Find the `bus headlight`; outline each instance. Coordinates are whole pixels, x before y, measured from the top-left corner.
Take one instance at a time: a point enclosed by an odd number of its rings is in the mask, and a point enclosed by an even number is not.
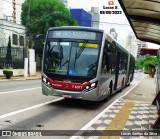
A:
[[[47,87],[51,87],[51,83],[49,82],[48,78],[42,77],[42,81]]]
[[[43,82],[47,83],[46,82],[46,78],[43,77]]]
[[[86,89],[89,89],[89,86],[86,86]]]
[[[92,82],[91,87],[93,87],[97,84],[95,83],[93,83]]]
[[[84,90],[85,91],[89,91],[96,88],[98,83],[98,81],[95,81],[97,82],[87,84]]]

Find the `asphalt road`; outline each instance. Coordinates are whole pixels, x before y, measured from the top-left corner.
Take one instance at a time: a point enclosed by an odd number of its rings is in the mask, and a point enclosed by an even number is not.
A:
[[[41,89],[41,85],[40,80],[14,81],[0,82],[0,129],[3,130],[79,130],[97,115],[123,94],[124,94],[131,88],[139,81],[144,77],[143,73],[136,73],[135,76],[134,81],[120,93],[116,93],[108,102],[95,102],[69,99],[65,99],[53,96],[46,96],[42,95]],[[60,136],[59,138],[69,139],[69,136]],[[56,139],[57,137],[51,137]]]

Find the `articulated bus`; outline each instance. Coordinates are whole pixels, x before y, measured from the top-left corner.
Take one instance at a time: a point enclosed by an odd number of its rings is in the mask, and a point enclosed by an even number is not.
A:
[[[113,39],[102,30],[84,27],[73,27],[58,27],[50,28],[47,33],[45,43],[42,64],[42,93],[45,95],[53,95],[60,96],[66,98],[70,98],[87,100],[94,101],[107,101],[114,92],[120,91],[126,86],[133,80],[134,72],[135,58],[126,50],[122,47]]]

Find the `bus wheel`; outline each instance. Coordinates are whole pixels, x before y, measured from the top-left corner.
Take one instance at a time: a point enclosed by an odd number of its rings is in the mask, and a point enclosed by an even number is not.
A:
[[[121,85],[121,90],[120,88],[119,92],[123,92],[122,91],[124,87],[124,78]]]
[[[107,97],[102,101],[104,102],[108,102],[111,96],[112,92],[112,84],[110,84]]]

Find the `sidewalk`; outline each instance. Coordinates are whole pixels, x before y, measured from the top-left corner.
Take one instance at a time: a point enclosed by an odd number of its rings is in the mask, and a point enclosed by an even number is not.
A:
[[[41,79],[41,71],[37,71],[35,76],[30,76],[26,77],[22,76],[13,76],[9,79],[5,79],[7,78],[4,76],[0,76],[0,81],[4,81],[17,80],[28,80]]]
[[[96,117],[92,120],[84,127],[80,131],[75,134],[77,135],[70,138],[71,139],[134,139],[144,139],[153,138],[158,139],[157,132],[153,131],[152,125],[153,125],[157,118],[157,110],[156,106],[152,105],[151,104],[156,95],[156,86],[155,79],[150,77],[147,74],[144,79],[135,87],[129,92],[125,95],[118,99]],[[152,131],[154,132],[149,132]]]

